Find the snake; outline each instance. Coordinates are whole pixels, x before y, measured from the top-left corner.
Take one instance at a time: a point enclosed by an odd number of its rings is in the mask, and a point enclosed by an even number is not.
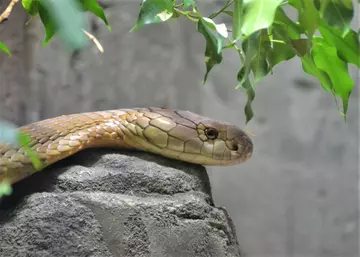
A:
[[[140,107],[138,108],[109,110],[70,114],[42,120],[17,128],[21,132],[27,134],[29,139],[28,146],[41,161],[41,166],[36,168],[25,148],[11,143],[0,142],[0,183],[5,182],[12,184],[24,179],[56,162],[73,155],[82,150],[89,148],[100,148],[107,147],[119,149],[129,149],[143,151],[168,158],[205,166],[228,166],[246,162],[253,154],[253,143],[249,136],[238,127],[229,123],[216,120],[188,111],[167,108],[153,107],[146,108]]]

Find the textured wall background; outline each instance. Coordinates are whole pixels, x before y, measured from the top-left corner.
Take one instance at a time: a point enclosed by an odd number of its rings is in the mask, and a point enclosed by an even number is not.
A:
[[[227,208],[236,225],[238,237],[243,250],[250,257],[354,257],[359,255],[358,169],[359,151],[358,77],[354,68],[352,73],[357,85],[351,97],[348,123],[344,123],[331,97],[322,91],[316,80],[303,74],[299,61],[294,60],[283,64],[275,69],[275,74],[266,78],[257,87],[257,95],[254,106],[255,118],[248,127],[254,134],[255,152],[251,161],[241,166],[222,168],[209,168],[216,204]],[[14,55],[10,58],[0,53],[0,118],[9,120],[19,125],[58,115],[77,112],[150,105],[186,109],[243,126],[245,119],[243,112],[245,97],[242,91],[234,91],[239,61],[232,52],[225,52],[224,63],[213,70],[205,87],[201,83],[204,73],[203,55],[204,42],[192,23],[183,20],[147,27],[132,34],[128,32],[135,22],[139,6],[138,1],[123,1],[105,0],[106,12],[113,31],[109,32],[99,19],[90,18],[91,31],[101,42],[105,49],[104,54],[100,54],[92,44],[81,52],[66,53],[60,44],[54,41],[44,48],[40,46],[44,35],[41,23],[34,21],[25,26],[28,17],[18,5],[8,22],[0,27],[0,37],[10,48]],[[206,5],[206,9],[213,10],[221,2]],[[8,1],[0,0],[0,7],[5,5]]]

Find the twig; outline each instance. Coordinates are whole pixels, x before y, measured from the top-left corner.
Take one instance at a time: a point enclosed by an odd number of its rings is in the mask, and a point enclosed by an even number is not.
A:
[[[6,21],[10,15],[14,7],[19,0],[11,0],[11,1],[7,7],[0,16],[0,24]]]
[[[181,14],[191,21],[196,23],[200,20],[197,17],[193,16],[190,14],[185,14],[187,13],[185,12],[190,13],[189,11],[184,12],[177,8],[174,8],[175,11]],[[193,13],[195,12],[190,12]]]
[[[236,42],[234,42],[229,38],[226,39],[229,41],[232,46],[232,43],[234,48],[235,48],[238,53],[242,63],[246,62],[245,61],[244,53],[243,53],[242,49],[238,48],[236,44]]]
[[[246,128],[243,130],[251,136],[256,137],[256,134],[252,133],[248,128]]]
[[[215,13],[209,16],[210,19],[213,19],[214,18],[230,6],[234,1],[235,0],[228,0],[224,7],[222,9]]]
[[[83,29],[84,33],[87,35],[90,40],[92,40],[101,53],[105,52],[104,51],[104,50],[102,46],[98,40],[97,41],[96,37],[91,34],[90,33]]]

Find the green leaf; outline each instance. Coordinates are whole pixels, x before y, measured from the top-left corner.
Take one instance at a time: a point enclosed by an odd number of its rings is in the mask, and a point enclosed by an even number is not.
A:
[[[29,147],[30,139],[29,135],[26,134],[18,130],[16,126],[8,122],[2,121],[0,123],[0,143],[4,143],[6,144],[13,145],[16,147],[23,147],[23,148],[25,152],[32,162],[34,167],[34,168],[38,170],[42,168],[43,165],[41,161],[35,152]],[[0,191],[0,196],[1,194],[1,189]]]
[[[308,52],[308,43],[307,45],[308,40],[306,39],[299,39],[295,40],[291,40],[291,42],[293,49],[299,57],[301,57],[305,56]]]
[[[245,76],[246,71],[245,70],[245,66],[243,66],[238,73],[237,78],[237,79],[239,82],[239,83],[236,87],[236,89],[241,88],[245,89],[247,96],[247,102],[245,106],[244,111],[246,118],[246,124],[253,118],[254,114],[251,105],[255,97],[255,92],[252,84],[248,76],[247,75]]]
[[[269,65],[267,61],[266,55],[257,55],[257,56],[253,61],[251,67],[252,72],[253,70],[254,78],[254,83],[256,83],[258,82],[269,73],[270,69],[269,70]]]
[[[318,26],[319,19],[319,15],[313,1],[305,0],[288,0],[289,4],[296,8],[298,10],[299,16],[299,22],[301,27],[303,27],[306,32],[309,39],[309,43],[311,42],[313,34],[314,34]]]
[[[315,0],[314,2],[317,8],[320,12],[320,14],[324,21],[332,27],[341,30],[344,36],[350,29],[354,13],[353,7],[352,0]]]
[[[143,0],[141,6],[136,25],[132,28],[130,32],[132,32],[142,27],[147,24],[151,24],[164,22],[172,17],[173,13],[173,4],[172,0]]]
[[[8,122],[2,121],[0,123],[0,143],[3,143],[16,146],[17,147],[23,147],[28,156],[37,170],[41,168],[42,167],[42,163],[35,152],[28,146],[30,141],[30,139],[28,135],[24,133],[19,131],[16,126]]]
[[[38,6],[39,0],[22,0],[22,5],[26,11],[26,12],[32,16],[34,16],[38,14],[39,10],[38,11]]]
[[[235,89],[243,88],[246,90],[247,98],[247,102],[244,110],[246,117],[246,123],[248,123],[254,116],[251,104],[255,97],[255,92],[252,84],[249,77],[252,68],[254,68],[254,65],[257,61],[256,57],[258,57],[259,51],[258,51],[260,44],[262,31],[257,31],[244,40],[242,44],[242,48],[245,53],[245,60],[242,66],[237,75],[238,84]],[[257,76],[255,73],[255,79],[258,80],[262,77],[263,73],[258,71]],[[261,69],[260,65],[257,66]]]
[[[243,83],[247,80],[251,70],[251,66],[253,61],[256,56],[259,46],[259,40],[260,35],[259,31],[254,33],[247,38],[243,40],[242,45],[243,52],[245,53],[245,60],[242,67],[239,72],[238,75],[238,79],[239,83],[235,89],[238,89],[239,87],[243,87]]]
[[[287,37],[284,35],[286,35],[291,39],[299,39],[301,35],[301,34],[305,33],[304,29],[298,24],[296,23],[287,16],[285,12],[282,8],[278,8],[275,14],[274,22],[273,27],[276,26],[278,30],[282,30],[284,37]]]
[[[33,165],[36,170],[40,170],[43,166],[43,164],[42,162],[34,150],[33,150],[29,147],[30,139],[29,135],[25,133],[21,132],[20,131],[17,135],[17,139],[19,143],[23,148],[25,152],[29,158],[32,162]]]
[[[45,1],[40,1],[41,9],[39,9],[40,17],[46,17],[43,22],[45,26],[46,30],[46,38],[45,42],[47,43],[56,32],[58,33],[59,37],[66,46],[72,50],[76,50],[83,47],[89,41],[83,31],[86,25],[85,18],[79,5],[78,2],[71,0],[63,0],[59,1],[55,0],[47,0]]]
[[[267,55],[271,55],[268,57],[270,66],[269,69],[271,70],[278,64],[284,61],[287,61],[293,58],[296,54],[290,46],[285,43],[283,43],[275,42],[271,52]]]
[[[210,28],[214,31],[220,36],[222,40],[221,41],[228,37],[228,34],[226,26],[224,23],[217,24],[211,19],[206,17],[202,17],[202,21]]]
[[[247,101],[244,110],[246,118],[246,124],[253,118],[254,114],[251,105],[255,97],[255,92],[253,87],[248,78],[243,85],[242,87],[246,90],[247,97]]]
[[[7,46],[2,42],[0,40],[0,50],[4,52],[10,56],[11,56],[11,53]]]
[[[29,135],[26,134],[22,132],[21,132],[17,134],[17,139],[21,146],[26,147],[28,147],[30,142],[30,138]]]
[[[303,65],[303,70],[307,73],[314,76],[319,80],[321,85],[325,91],[332,92],[332,83],[328,75],[317,67],[314,62],[313,58],[308,52],[305,56],[301,57],[302,67]]]
[[[341,31],[330,26],[323,22],[319,25],[319,30],[324,39],[330,44],[336,47],[337,50],[340,57],[348,62],[357,65],[360,69],[360,49],[359,34],[352,30],[351,30],[343,37]]]
[[[243,5],[243,0],[234,0],[233,20],[232,27],[232,33],[234,41],[237,41],[242,35],[242,28],[244,16]]]
[[[196,5],[195,4],[194,0],[186,0],[182,1],[184,2],[184,8],[185,10],[192,6]]]
[[[272,28],[271,29],[271,35],[270,40],[274,41],[273,42],[273,46],[272,49],[273,50],[268,52],[268,57],[270,65],[269,69],[271,69],[276,65],[283,61],[289,60],[293,58],[296,54],[292,47],[292,45],[288,44],[292,42],[287,38],[288,32],[286,29],[287,28],[282,25],[278,24],[273,24]]]
[[[348,72],[348,68],[346,63],[338,57],[337,50],[334,46],[329,45],[325,40],[319,37],[314,37],[314,41],[315,43],[312,50],[315,64],[319,69],[325,72],[329,77],[332,83],[334,92],[342,99],[343,105],[343,111],[346,119],[346,115],[348,106],[348,99],[351,93],[354,86],[354,82],[350,76]]]
[[[222,48],[223,42],[228,36],[228,34],[226,26],[224,23],[218,24],[215,23],[212,19],[205,17],[203,17],[202,20],[206,26],[215,32],[215,36],[217,40],[217,52],[220,53]]]
[[[254,83],[258,82],[269,73],[270,69],[270,65],[268,63],[267,56],[268,58],[268,53],[272,50],[271,48],[270,39],[265,29],[264,29],[262,30],[261,30],[258,37],[256,37],[256,43],[254,43],[256,47],[256,53],[252,61],[251,62],[251,69],[254,75]]]
[[[0,182],[0,199],[3,196],[7,196],[11,195],[13,191],[11,185],[9,183],[5,182]]]
[[[284,0],[244,0],[243,4],[244,14],[244,19],[242,27],[242,33],[247,36],[261,29],[267,28],[272,25],[276,11],[279,6]]]
[[[54,21],[52,20],[51,15],[48,11],[46,7],[40,2],[38,6],[39,14],[39,16],[45,28],[45,38],[42,45],[44,46],[47,45],[52,38],[56,33],[58,29]]]
[[[212,23],[207,20],[203,19],[205,18],[200,18],[198,22],[198,30],[204,37],[206,41],[205,56],[206,69],[206,73],[204,77],[203,83],[205,83],[207,79],[208,74],[213,67],[217,64],[221,63],[222,59],[222,52],[221,54],[222,46],[222,40],[223,40],[222,36],[218,33],[214,36],[211,31],[211,29],[206,25],[212,26]]]
[[[104,13],[104,11],[102,7],[98,4],[98,1],[94,0],[80,0],[80,2],[85,11],[88,11],[92,13],[104,21],[104,22],[107,26],[108,30],[111,31],[111,28],[107,19]]]

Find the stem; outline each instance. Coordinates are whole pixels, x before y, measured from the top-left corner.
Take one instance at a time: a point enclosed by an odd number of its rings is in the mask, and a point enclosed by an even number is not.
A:
[[[173,7],[177,8],[181,7],[185,4],[183,3],[176,5]]]
[[[275,40],[273,39],[269,41],[276,43],[286,44],[284,41],[280,40]]]
[[[8,6],[7,7],[0,16],[0,24],[7,20],[11,13],[14,7],[19,0],[11,0]]]
[[[230,6],[234,1],[235,0],[228,0],[224,7],[222,9],[215,13],[209,16],[210,19],[213,19],[214,18]]]
[[[93,42],[102,54],[104,51],[104,50],[102,46],[96,37],[91,34],[85,30],[83,28],[83,31],[88,38],[93,41]]]
[[[226,39],[230,42],[230,44],[235,48],[238,53],[242,63],[246,62],[245,61],[245,58],[242,50],[238,48],[235,42],[234,42],[229,38]]]
[[[175,11],[181,14],[191,21],[196,23],[200,20],[198,18],[189,14],[187,14],[184,12],[176,8],[174,8]],[[192,13],[196,14],[197,13],[191,12]]]

